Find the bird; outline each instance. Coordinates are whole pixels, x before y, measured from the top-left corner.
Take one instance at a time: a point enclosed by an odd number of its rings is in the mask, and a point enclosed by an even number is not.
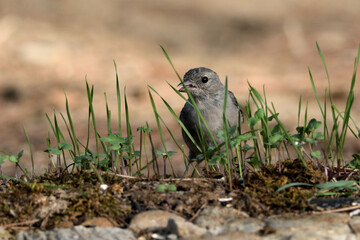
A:
[[[200,67],[191,69],[184,74],[183,81],[177,86],[181,88],[177,91],[182,92],[186,92],[184,84],[194,100],[196,105],[204,119],[209,129],[215,140],[217,145],[224,141],[222,138],[218,137],[219,131],[223,130],[223,110],[225,95],[225,87],[220,80],[216,72],[208,68]],[[201,146],[200,135],[200,125],[202,129],[203,135],[207,146],[214,146],[214,142],[204,124],[200,124],[198,119],[198,115],[191,103],[189,95],[189,98],[182,109],[179,118],[199,147]],[[242,112],[234,95],[229,89],[227,94],[226,117],[228,124],[232,127],[244,121]],[[191,140],[183,128],[182,129],[182,135],[185,142],[189,149],[188,160],[193,161],[201,152]]]

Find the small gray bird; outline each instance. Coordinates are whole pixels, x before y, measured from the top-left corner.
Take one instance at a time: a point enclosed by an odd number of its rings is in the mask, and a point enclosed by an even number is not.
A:
[[[224,141],[224,140],[217,137],[219,131],[223,129],[223,109],[225,94],[225,87],[221,82],[217,74],[210,69],[202,67],[189,70],[184,76],[183,83],[178,84],[178,87],[183,86],[178,90],[181,92],[185,92],[184,84],[192,96],[208,127],[218,144]],[[195,109],[191,106],[190,102],[186,102],[180,114],[180,119],[196,142],[200,147],[201,145],[199,135],[200,134],[198,117]],[[243,116],[236,99],[234,95],[231,91],[228,91],[227,97],[226,114],[226,118],[230,126],[238,125],[239,117],[243,122]],[[187,135],[183,129],[182,134],[185,142],[189,148],[189,160],[193,160],[200,152]],[[215,146],[210,135],[203,124],[201,124],[205,140],[208,146]]]

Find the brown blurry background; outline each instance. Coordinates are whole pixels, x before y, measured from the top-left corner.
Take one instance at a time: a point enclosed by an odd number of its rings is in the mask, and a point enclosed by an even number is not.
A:
[[[242,103],[246,103],[248,90],[247,81],[260,90],[265,84],[268,100],[274,103],[280,113],[281,120],[293,131],[296,127],[298,101],[301,94],[304,102],[309,100],[309,117],[321,118],[311,88],[307,66],[311,68],[321,99],[328,82],[314,43],[319,42],[326,59],[332,82],[332,89],[336,104],[343,109],[352,74],[353,64],[360,38],[360,2],[356,0],[340,1],[319,0],[315,1],[268,1],[262,0],[244,1],[230,0],[225,2],[214,0],[188,1],[119,1],[71,0],[55,1],[41,0],[29,1],[3,0],[0,4],[0,150],[15,154],[22,149],[26,151],[21,163],[29,169],[29,153],[22,128],[26,128],[35,151],[36,170],[39,174],[46,167],[47,157],[42,151],[46,148],[46,137],[50,129],[44,113],[52,114],[54,110],[65,113],[64,89],[68,97],[78,136],[82,139],[86,134],[87,106],[85,75],[90,83],[95,85],[95,110],[100,131],[105,135],[106,123],[105,106],[103,93],[107,93],[114,119],[116,115],[115,74],[112,60],[116,61],[122,87],[126,86],[130,109],[130,115],[134,129],[148,121],[152,128],[156,127],[147,91],[147,85],[152,85],[178,113],[184,103],[173,92],[166,82],[177,85],[179,81],[158,45],[164,46],[181,76],[190,68],[204,66],[214,69],[224,82],[226,74],[229,78],[229,87]],[[180,127],[157,98],[159,112],[180,140]],[[360,123],[360,86],[357,82],[353,116]],[[349,141],[346,148],[349,155],[360,150],[359,141]],[[13,172],[13,165],[5,164],[4,173],[10,176]],[[168,140],[170,150],[177,150],[172,142]],[[159,141],[155,147],[161,149]],[[178,162],[180,170],[183,162]]]

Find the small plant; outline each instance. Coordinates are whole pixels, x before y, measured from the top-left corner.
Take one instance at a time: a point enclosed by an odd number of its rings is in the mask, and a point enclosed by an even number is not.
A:
[[[86,143],[82,143],[77,137],[71,114],[67,97],[65,92],[66,106],[66,117],[60,113],[60,115],[65,125],[69,140],[66,139],[65,135],[59,126],[57,114],[55,112],[52,119],[46,114],[49,123],[56,140],[55,147],[51,142],[49,136],[47,142],[49,147],[44,150],[49,154],[49,172],[52,168],[56,171],[69,170],[72,172],[76,169],[80,171],[87,169],[93,170],[100,169],[104,171],[111,171],[125,175],[136,176],[144,176],[144,171],[147,171],[147,176],[150,176],[150,169],[152,166],[154,174],[160,176],[158,157],[159,155],[163,159],[164,169],[164,177],[170,177],[166,173],[166,163],[169,162],[172,170],[172,176],[176,176],[170,157],[176,152],[167,150],[162,134],[161,124],[165,124],[161,117],[157,113],[155,104],[152,101],[155,116],[162,141],[164,151],[154,149],[154,146],[151,134],[152,130],[147,123],[143,126],[136,129],[140,134],[140,138],[139,151],[134,144],[134,136],[132,129],[129,112],[129,108],[126,93],[126,87],[121,95],[116,63],[114,61],[116,76],[116,85],[118,120],[118,130],[116,133],[111,126],[111,118],[112,114],[107,101],[107,95],[104,94],[106,105],[107,129],[107,136],[102,136],[98,131],[94,108],[93,109],[94,86],[90,86],[86,80],[86,89],[89,107],[87,126],[88,126],[87,137]],[[121,122],[123,117],[121,113],[122,109],[122,104],[124,105],[126,126],[123,128]],[[90,150],[90,141],[93,133],[96,150]],[[147,141],[152,149],[149,153]],[[122,129],[126,129],[126,134],[123,136]],[[72,161],[68,164],[67,160],[69,156]],[[151,93],[149,91],[150,99],[152,99]],[[145,156],[145,163],[142,161]],[[166,127],[170,134],[170,130]]]
[[[360,139],[360,131],[358,127],[351,117],[351,111],[354,101],[354,90],[359,62],[360,52],[360,44],[359,46],[357,56],[355,57],[353,74],[344,112],[340,112],[338,108],[335,104],[332,97],[330,77],[327,68],[323,55],[318,44],[317,43],[317,48],[325,69],[328,81],[328,87],[325,91],[325,98],[322,106],[320,102],[310,68],[309,71],[310,79],[317,102],[323,118],[323,150],[324,154],[323,158],[327,164],[331,163],[332,167],[336,164],[339,170],[341,166],[345,165],[343,153],[344,151],[344,146],[347,134],[349,130],[355,138]],[[333,126],[329,126],[328,121],[327,98],[330,101],[331,115]],[[358,132],[357,134],[350,125],[350,119]]]
[[[156,192],[169,192],[176,191],[177,189],[176,185],[172,184],[168,185],[164,184],[159,184],[156,189]]]
[[[280,119],[281,115],[276,109],[273,103],[266,98],[265,86],[261,93],[248,82],[249,94],[247,103],[243,106],[239,104],[247,121],[248,131],[243,130],[240,117],[238,126],[229,126],[225,114],[227,96],[228,79],[225,80],[225,96],[223,110],[223,129],[213,137],[209,129],[186,86],[184,86],[188,99],[173,86],[167,83],[177,96],[192,105],[197,112],[199,124],[205,127],[198,130],[200,142],[196,142],[179,118],[178,115],[164,98],[152,87],[148,85],[148,93],[156,122],[156,126],[161,142],[161,149],[155,149],[152,137],[152,129],[147,123],[137,128],[138,134],[134,134],[129,112],[129,106],[126,94],[126,86],[121,92],[117,69],[115,62],[117,106],[117,130],[112,127],[113,114],[109,106],[106,93],[104,95],[106,104],[105,108],[107,128],[107,133],[99,133],[97,126],[95,110],[93,106],[94,96],[94,86],[90,86],[86,78],[86,89],[88,104],[87,137],[85,142],[80,141],[77,136],[67,97],[65,91],[66,115],[53,113],[53,116],[46,115],[55,139],[53,143],[49,135],[45,151],[49,156],[49,170],[59,174],[63,171],[80,171],[92,169],[101,183],[102,179],[100,171],[110,171],[123,175],[148,177],[152,174],[167,178],[176,176],[172,158],[176,154],[182,154],[186,168],[185,176],[190,172],[190,176],[210,176],[214,172],[220,173],[225,176],[231,190],[235,184],[242,183],[249,171],[259,171],[262,167],[276,164],[281,174],[281,162],[285,160],[299,158],[306,167],[306,159],[316,162],[319,169],[324,169],[325,175],[336,166],[339,174],[340,168],[345,165],[343,153],[345,140],[349,130],[356,139],[360,139],[360,130],[351,117],[351,111],[354,100],[354,89],[360,52],[360,46],[354,65],[354,70],[345,109],[342,113],[336,106],[332,98],[330,79],[322,52],[317,44],[318,51],[325,68],[328,80],[328,87],[325,91],[325,99],[321,105],[310,69],[309,70],[311,84],[322,115],[321,121],[308,117],[308,105],[306,104],[303,118],[301,114],[302,108],[302,100],[300,96],[298,111],[298,123],[294,133],[285,128]],[[154,97],[159,97],[171,114],[201,153],[194,159],[188,159],[183,146],[177,139],[158,112]],[[0,165],[6,160],[13,162],[20,168],[18,161],[23,153],[16,155],[5,155],[0,157]],[[171,137],[178,149],[169,149],[165,141],[166,134]],[[360,168],[359,154],[353,154],[354,159],[349,165],[354,168]],[[164,54],[180,81],[182,80],[166,51],[162,48]],[[214,144],[208,147],[204,139],[204,131],[208,132]],[[59,127],[59,114],[65,126],[65,131]],[[32,159],[32,150],[29,138],[24,128],[25,135],[30,149]],[[330,105],[332,123],[328,119],[328,105]],[[135,145],[135,137],[139,137],[139,145]],[[215,137],[223,140],[219,143],[215,142]],[[202,163],[205,171],[198,169]],[[296,152],[296,156],[291,156],[292,152]],[[121,126],[124,119],[125,126]],[[26,170],[22,172],[28,175]]]
[[[354,154],[352,155],[353,159],[349,164],[350,167],[354,169],[360,169],[360,154]]]
[[[317,43],[318,52],[323,62],[328,77],[329,91],[325,89],[325,94],[324,107],[321,106],[315,86],[314,80],[309,69],[311,83],[323,117],[323,123],[313,118],[308,122],[307,104],[306,107],[304,121],[303,125],[300,125],[301,109],[301,97],[299,102],[298,119],[298,126],[296,129],[296,134],[291,135],[279,119],[279,115],[272,102],[269,107],[264,88],[263,91],[263,96],[253,87],[249,84],[249,99],[244,109],[248,120],[250,131],[242,134],[240,129],[236,134],[236,128],[224,124],[224,130],[218,133],[218,137],[224,139],[224,143],[217,145],[214,140],[214,147],[209,147],[202,143],[198,148],[202,152],[197,158],[198,162],[204,159],[206,171],[210,167],[217,169],[218,164],[223,166],[231,189],[231,184],[233,176],[237,176],[237,178],[242,178],[247,162],[256,168],[263,164],[270,164],[279,163],[279,170],[281,173],[280,162],[287,159],[291,159],[289,148],[291,146],[297,154],[297,156],[303,163],[306,166],[305,158],[318,161],[318,165],[323,167],[327,176],[329,159],[334,167],[335,156],[338,168],[345,165],[343,157],[343,149],[346,135],[349,129],[358,140],[360,133],[359,129],[352,119],[350,114],[354,98],[354,88],[360,52],[360,45],[357,56],[355,60],[353,76],[344,113],[340,112],[332,100],[329,76],[323,55]],[[197,112],[199,117],[199,121],[204,125],[210,135],[211,133],[208,128],[196,106],[191,95],[185,87],[189,100],[183,97],[179,91],[169,84],[174,91],[183,99],[191,104]],[[334,125],[330,128],[327,119],[326,105],[327,101],[327,96],[330,100]],[[162,98],[168,109],[176,119],[190,139],[196,144],[194,140],[180,120],[166,101]],[[163,49],[165,55],[180,81],[182,81],[165,50]],[[350,119],[359,133],[356,133],[349,124]],[[203,136],[201,128],[198,135]],[[255,106],[255,110],[252,110],[251,106]],[[224,114],[224,123],[227,122]],[[227,91],[227,78],[225,84]],[[191,159],[187,160],[191,165]],[[305,149],[309,148],[309,153]],[[339,124],[342,119],[342,125]],[[323,147],[321,150],[321,142]],[[248,157],[244,157],[246,153]]]
[[[27,175],[28,177],[28,172],[21,167],[19,163],[21,157],[23,156],[24,150],[22,150],[16,155],[7,154],[1,151],[4,155],[0,155],[0,171],[1,169],[0,176],[2,176],[3,175],[1,167],[1,165],[5,163],[5,161],[9,161],[10,162],[15,163],[17,169],[18,167],[26,177]],[[15,169],[15,173],[16,175],[16,171]],[[17,176],[14,177],[17,178]]]

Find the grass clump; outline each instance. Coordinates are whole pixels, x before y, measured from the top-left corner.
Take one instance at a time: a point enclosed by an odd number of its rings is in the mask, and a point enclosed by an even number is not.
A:
[[[223,119],[223,130],[216,136],[224,140],[221,144],[217,144],[186,86],[185,90],[189,96],[188,100],[173,86],[169,84],[174,93],[184,101],[188,101],[198,113],[198,120],[213,139],[214,146],[208,147],[204,141],[200,144],[196,143],[193,137],[179,119],[178,115],[164,98],[152,87],[148,85],[148,93],[156,122],[156,127],[160,137],[162,149],[155,149],[152,137],[152,129],[147,122],[137,128],[139,144],[134,144],[135,136],[131,122],[125,86],[121,92],[115,61],[117,112],[117,129],[112,128],[112,112],[108,104],[106,92],[104,95],[106,104],[105,109],[107,120],[107,133],[104,137],[98,131],[95,111],[93,106],[94,98],[94,88],[86,80],[86,90],[88,102],[87,136],[86,142],[82,142],[78,139],[70,110],[68,99],[65,92],[66,108],[66,115],[53,113],[52,117],[46,114],[55,142],[51,141],[50,134],[46,141],[48,146],[45,150],[49,156],[49,164],[48,171],[60,174],[64,171],[68,171],[72,173],[91,169],[97,177],[98,181],[102,183],[101,171],[111,172],[128,176],[139,176],[148,177],[152,174],[156,176],[171,177],[177,177],[172,160],[172,156],[177,153],[172,149],[168,149],[164,139],[165,134],[169,134],[178,149],[178,154],[182,154],[187,169],[185,173],[191,176],[212,176],[217,173],[224,176],[231,190],[233,184],[237,185],[245,183],[247,174],[258,170],[264,165],[274,165],[278,167],[278,173],[282,173],[282,162],[289,159],[298,159],[307,167],[307,160],[314,162],[327,176],[336,169],[338,176],[341,168],[345,166],[343,151],[346,138],[349,131],[356,139],[360,139],[360,130],[351,117],[351,111],[354,101],[354,91],[357,69],[359,61],[360,48],[355,59],[353,75],[344,111],[340,111],[332,99],[331,82],[322,52],[317,44],[318,51],[327,74],[328,86],[325,90],[325,98],[321,104],[310,68],[309,73],[312,86],[322,117],[321,121],[314,118],[309,119],[307,102],[305,107],[304,116],[301,115],[303,104],[300,96],[298,111],[298,125],[295,133],[291,133],[280,120],[280,114],[276,109],[273,103],[268,101],[264,87],[261,93],[248,82],[249,94],[247,103],[241,107],[246,118],[248,127],[245,132],[244,125],[228,126],[225,114],[227,96],[225,96]],[[186,156],[183,145],[179,142],[158,112],[154,97],[159,97],[171,114],[198,148],[201,153],[194,162]],[[0,158],[0,164],[7,160],[13,162],[20,168],[19,162],[22,152],[17,155],[4,154]],[[350,166],[357,168],[360,164],[358,153],[354,153]],[[176,70],[164,48],[161,48],[181,83],[182,79]],[[20,170],[29,178],[33,177],[34,164],[30,175],[25,168]],[[24,128],[25,135],[30,148],[31,156],[33,163],[32,150],[30,141]],[[59,121],[59,114],[65,125],[65,130],[60,128]],[[199,128],[199,136],[204,136],[203,130]],[[328,117],[329,113],[328,104],[330,106],[331,123]],[[224,85],[227,91],[227,78]],[[121,116],[123,107],[125,115]],[[125,126],[121,125],[125,118]],[[205,167],[203,172],[199,166]],[[162,163],[163,169],[159,170]]]

